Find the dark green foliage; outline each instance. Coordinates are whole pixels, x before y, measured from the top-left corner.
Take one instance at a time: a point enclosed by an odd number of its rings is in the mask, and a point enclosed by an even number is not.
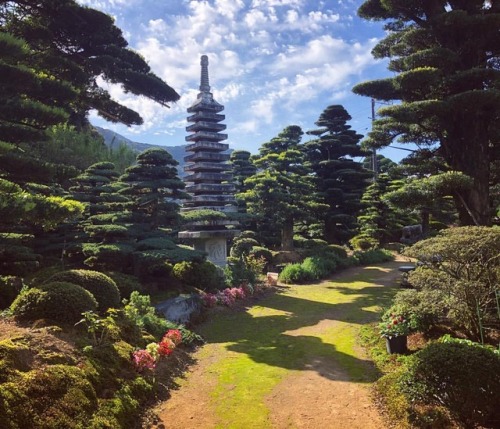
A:
[[[400,381],[401,388],[411,400],[426,404],[442,405],[446,407],[455,418],[465,427],[470,428],[486,424],[497,413],[498,418],[498,405],[500,401],[500,357],[491,351],[478,345],[470,345],[453,343],[432,343],[411,357],[407,365],[407,369],[402,375]]]
[[[347,256],[347,251],[345,248],[345,247],[339,245],[331,244],[332,245],[328,245],[328,250],[335,255],[340,259],[346,259],[348,255]]]
[[[490,225],[492,214],[489,195],[490,175],[490,163],[498,159],[498,118],[500,110],[499,71],[500,42],[498,32],[500,24],[500,12],[494,1],[452,1],[430,2],[419,0],[404,3],[397,1],[367,0],[361,6],[358,13],[366,19],[386,21],[387,36],[376,45],[372,52],[376,58],[388,58],[389,68],[394,73],[392,77],[361,83],[354,87],[353,92],[383,101],[397,100],[390,105],[380,109],[366,143],[373,147],[387,146],[395,140],[401,143],[415,143],[424,148],[437,144],[436,150],[452,170],[459,171],[473,178],[473,187],[463,193],[462,198],[454,197],[462,225]]]
[[[358,251],[354,252],[354,257],[358,260],[360,265],[364,265],[375,264],[383,262],[386,262],[394,260],[394,255],[390,251],[383,249],[371,249],[373,250],[362,251]]]
[[[97,400],[96,393],[83,371],[75,366],[53,365],[23,373],[16,380],[0,385],[0,419],[3,429],[51,429],[56,428],[81,429],[97,409]]]
[[[153,231],[160,227],[174,227],[178,222],[178,215],[179,209],[178,200],[189,198],[183,190],[186,185],[179,179],[176,167],[178,163],[166,150],[159,148],[153,148],[145,151],[137,156],[137,164],[126,169],[125,173],[120,177],[120,181],[125,186],[120,190],[120,194],[128,196],[131,200],[131,210],[137,218],[136,223],[144,224],[145,230],[149,229]]]
[[[116,283],[108,276],[100,272],[88,270],[70,270],[54,274],[47,282],[69,282],[81,286],[92,294],[97,301],[99,310],[100,312],[104,312],[109,308],[116,308],[120,306],[120,294]]]
[[[358,235],[354,237],[349,241],[350,244],[355,250],[366,251],[373,248],[377,247],[379,243],[377,239],[372,237],[368,235]]]
[[[259,240],[268,247],[280,241],[282,250],[293,250],[293,231],[294,223],[298,221],[309,222],[317,216],[318,212],[325,208],[316,192],[311,175],[311,170],[304,164],[305,159],[300,143],[303,132],[299,126],[288,126],[278,136],[263,144],[259,150],[259,157],[254,160],[254,164],[261,170],[245,180],[245,191],[236,196],[246,203],[248,213],[255,215],[256,229],[259,233]]]
[[[184,284],[190,286],[199,288],[205,290],[212,290],[221,289],[223,286],[223,277],[221,271],[212,263],[208,261],[199,263],[193,262],[184,262],[175,263],[173,270],[173,275]]]
[[[120,293],[120,297],[127,300],[132,292],[136,291],[140,292],[142,290],[142,286],[137,277],[119,272],[106,272],[105,274],[111,278],[116,284]]]
[[[0,311],[10,306],[15,299],[20,293],[23,286],[23,279],[19,277],[9,276],[0,276]]]
[[[54,281],[30,289],[22,293],[15,299],[10,308],[13,315],[25,320],[48,319],[63,323],[73,324],[79,321],[83,312],[88,311],[95,311],[97,308],[97,302],[91,293],[80,286],[73,283],[58,281]]]
[[[82,127],[86,125],[86,114],[93,108],[104,118],[113,122],[119,122],[129,125],[143,123],[139,114],[113,100],[106,88],[99,85],[99,80],[120,85],[125,92],[145,96],[162,105],[179,99],[179,95],[163,81],[152,73],[145,59],[135,52],[129,49],[120,29],[115,26],[113,18],[97,10],[83,6],[72,0],[66,0],[61,2],[43,2],[36,7],[21,1],[13,1],[1,10],[2,27],[25,40],[36,54],[30,56],[29,66],[38,71],[44,71],[54,79],[47,79],[51,85],[42,88],[49,101],[56,100],[58,105],[66,100],[65,108],[72,113],[71,118],[74,124]],[[77,102],[67,103],[68,97],[62,99],[61,91],[56,84],[60,81],[69,81],[77,91]],[[22,87],[26,83],[21,80],[18,84]],[[15,79],[7,79],[7,82],[15,82]]]
[[[259,246],[259,242],[252,238],[242,238],[238,237],[234,239],[233,244],[230,251],[230,256],[234,258],[239,258],[243,255],[248,255],[253,248]]]
[[[104,268],[120,270],[129,265],[132,252],[133,252],[133,247],[129,244],[116,243],[112,244],[84,243],[83,248],[83,253],[88,258],[84,261],[86,265],[92,268]]]
[[[255,258],[263,258],[268,264],[271,263],[273,256],[271,251],[264,247],[260,246],[253,246],[250,251],[249,254]]]
[[[356,216],[361,207],[360,200],[368,180],[373,174],[365,169],[362,164],[353,160],[354,157],[362,156],[366,154],[359,145],[362,135],[356,133],[346,122],[352,119],[343,106],[337,105],[327,106],[315,124],[321,128],[307,132],[317,138],[305,143],[305,154],[311,168],[316,176],[316,185],[324,201],[329,207],[320,214],[325,226],[325,236],[328,242],[344,244],[353,236],[356,226]]]

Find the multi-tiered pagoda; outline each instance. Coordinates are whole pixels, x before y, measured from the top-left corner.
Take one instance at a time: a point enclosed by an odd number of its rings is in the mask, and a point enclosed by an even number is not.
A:
[[[187,119],[191,124],[185,129],[190,133],[185,140],[190,143],[185,150],[192,153],[184,158],[186,162],[185,173],[186,190],[193,198],[184,203],[183,211],[198,210],[213,210],[228,213],[237,211],[234,194],[235,186],[231,183],[232,175],[228,173],[230,166],[227,162],[231,156],[225,153],[230,145],[221,142],[227,139],[227,134],[220,133],[227,128],[222,122],[226,116],[220,113],[225,107],[214,100],[213,95],[210,91],[208,69],[208,57],[204,54],[201,58],[201,76],[200,91],[195,102],[187,110],[190,115]],[[233,229],[237,222],[227,219],[192,222],[186,226],[187,230],[179,233],[179,238],[185,239],[193,243],[196,250],[202,250],[208,253],[208,259],[215,264],[222,266],[226,265],[227,249],[227,239],[232,237],[239,232]]]

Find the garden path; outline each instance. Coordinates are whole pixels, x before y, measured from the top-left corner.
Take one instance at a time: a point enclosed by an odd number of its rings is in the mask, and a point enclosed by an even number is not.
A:
[[[388,304],[397,287],[397,280],[400,274],[396,268],[404,263],[397,261],[376,266],[350,268],[320,283],[280,287],[277,293],[268,295],[242,309],[215,309],[208,319],[197,331],[205,337],[207,343],[194,354],[196,362],[181,379],[176,380],[178,388],[171,391],[171,397],[158,405],[154,411],[159,416],[159,422],[150,427],[158,428],[195,429],[229,428],[240,429],[315,429],[319,428],[338,429],[379,429],[387,427],[370,396],[370,385],[378,376],[376,369],[356,341],[361,325],[377,320],[379,307]]]

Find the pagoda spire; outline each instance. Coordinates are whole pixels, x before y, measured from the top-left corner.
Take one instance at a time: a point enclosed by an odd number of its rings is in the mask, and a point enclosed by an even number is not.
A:
[[[201,78],[199,90],[202,92],[206,92],[209,93],[210,91],[209,79],[208,66],[209,62],[208,61],[208,56],[206,55],[202,55],[201,58]]]

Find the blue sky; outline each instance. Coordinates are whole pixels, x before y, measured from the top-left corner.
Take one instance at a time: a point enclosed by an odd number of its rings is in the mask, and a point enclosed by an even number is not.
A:
[[[79,2],[112,15],[123,32],[131,48],[142,54],[153,70],[181,95],[181,100],[167,109],[145,98],[123,93],[117,85],[102,83],[115,99],[139,112],[144,119],[144,125],[130,128],[109,123],[91,113],[92,124],[111,129],[133,140],[158,145],[173,146],[185,144],[186,109],[196,99],[200,78],[200,55],[209,55],[210,84],[215,99],[225,107],[228,142],[233,149],[244,149],[256,154],[261,144],[274,137],[287,125],[300,125],[304,131],[316,128],[314,123],[325,108],[332,104],[342,104],[354,119],[349,123],[359,134],[366,134],[371,126],[371,99],[354,95],[350,89],[361,81],[390,76],[385,62],[372,59],[371,50],[384,34],[381,24],[360,20],[355,13],[363,0],[338,0],[324,1],[288,0],[79,0]],[[386,149],[381,153],[396,161],[407,155],[406,151]]]

